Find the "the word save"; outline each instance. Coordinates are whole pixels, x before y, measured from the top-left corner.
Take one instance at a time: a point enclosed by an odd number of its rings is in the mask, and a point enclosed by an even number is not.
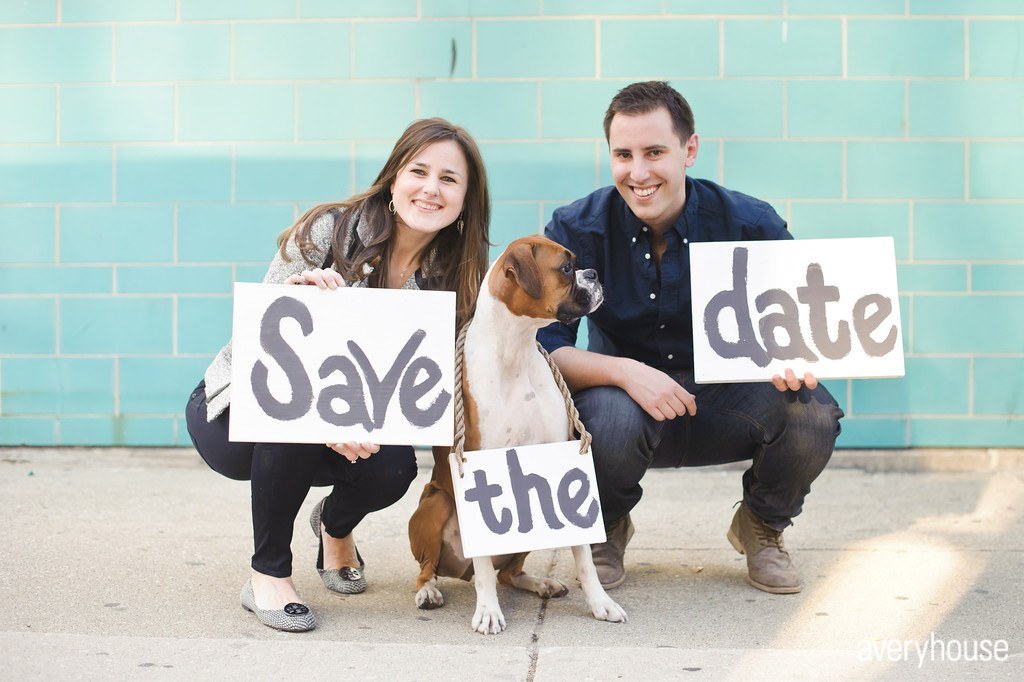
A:
[[[236,285],[232,368],[231,439],[261,442],[330,442],[356,440],[387,444],[450,445],[452,426],[454,312],[448,296],[439,299],[429,295],[447,292],[402,292],[362,289],[319,290],[311,286]],[[437,317],[426,320],[423,305]]]

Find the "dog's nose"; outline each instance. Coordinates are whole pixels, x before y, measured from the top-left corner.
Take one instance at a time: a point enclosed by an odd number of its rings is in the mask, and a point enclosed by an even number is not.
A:
[[[598,277],[595,269],[587,269],[580,272],[583,279],[590,281],[597,281]]]

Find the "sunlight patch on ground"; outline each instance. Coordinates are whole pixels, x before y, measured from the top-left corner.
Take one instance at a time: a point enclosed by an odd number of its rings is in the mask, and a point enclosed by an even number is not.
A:
[[[1007,474],[992,477],[970,513],[933,515],[919,518],[905,530],[864,540],[839,553],[834,562],[821,568],[821,576],[807,576],[803,605],[776,635],[768,650],[821,650],[828,660],[838,662],[846,651],[847,672],[856,678],[882,674],[893,662],[881,654],[871,661],[862,660],[865,649],[902,641],[912,658],[914,645],[938,633],[950,638],[962,637],[965,633],[942,633],[942,624],[986,568],[992,553],[965,546],[965,535],[976,536],[968,541],[980,549],[992,550],[1001,547],[1000,535],[1013,531],[1024,510],[1024,483],[1019,475]],[[764,672],[762,654],[753,650],[729,673],[738,679]]]

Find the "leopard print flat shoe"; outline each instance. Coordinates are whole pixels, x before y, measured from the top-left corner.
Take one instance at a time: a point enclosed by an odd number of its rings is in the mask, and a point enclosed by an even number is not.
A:
[[[323,540],[321,530],[321,518],[324,504],[327,498],[325,497],[314,508],[311,514],[310,521],[311,528],[320,542],[317,561],[317,570],[325,586],[331,591],[342,594],[356,594],[364,592],[367,588],[367,583],[364,572],[365,564],[356,547],[356,553],[359,563],[359,567],[347,567],[325,570],[323,566]]]
[[[241,606],[254,614],[261,623],[270,628],[290,632],[303,632],[313,630],[317,624],[316,618],[313,612],[305,605],[297,603],[287,603],[283,609],[277,610],[267,610],[261,609],[256,606],[251,579],[242,588],[240,596]]]

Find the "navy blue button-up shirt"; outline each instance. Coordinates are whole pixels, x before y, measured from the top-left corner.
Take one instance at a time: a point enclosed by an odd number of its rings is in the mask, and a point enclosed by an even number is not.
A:
[[[604,288],[605,301],[589,318],[589,351],[629,358],[666,370],[693,369],[693,342],[689,242],[792,239],[785,222],[768,203],[722,187],[713,182],[686,177],[686,204],[679,218],[665,232],[666,248],[661,260],[661,275],[659,279],[650,229],[635,216],[614,186],[605,187],[555,212],[544,234],[576,253],[578,268],[594,268]],[[539,331],[538,338],[547,351],[575,345],[579,322],[569,325],[555,323]]]

